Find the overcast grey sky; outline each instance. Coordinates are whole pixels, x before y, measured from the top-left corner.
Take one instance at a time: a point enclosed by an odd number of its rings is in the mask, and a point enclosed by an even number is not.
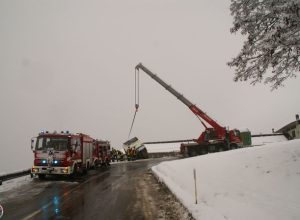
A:
[[[234,71],[225,64],[240,51],[243,37],[229,33],[232,22],[229,9],[230,1],[208,0],[173,1],[169,0],[133,0],[129,1],[117,0],[89,0],[85,1],[71,0],[0,0],[0,135],[1,139],[0,172],[31,166],[32,154],[30,147],[30,138],[42,130],[67,130],[86,133],[95,138],[111,140],[112,146],[119,148],[126,141],[134,109],[134,68],[140,61],[222,125],[234,128],[249,128],[253,133],[270,132],[272,128],[278,129],[294,119],[296,113],[300,113],[299,88],[300,78],[288,80],[284,88],[271,92],[270,87],[263,85],[251,86],[247,83],[236,83],[232,81]],[[197,138],[204,128],[190,110],[145,74],[141,72],[141,81],[140,108],[132,134],[145,141]]]

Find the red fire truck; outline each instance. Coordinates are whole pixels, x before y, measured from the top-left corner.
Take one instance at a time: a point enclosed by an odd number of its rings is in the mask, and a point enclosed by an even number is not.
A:
[[[47,132],[42,132],[36,137],[32,139],[31,147],[34,153],[34,164],[31,170],[31,173],[38,176],[41,179],[45,178],[46,175],[61,175],[72,176],[75,174],[86,173],[88,169],[97,166],[100,162],[98,145],[96,140],[85,134],[80,133],[74,134],[69,133],[68,131],[59,133],[55,132],[51,133]]]
[[[110,151],[111,153],[110,146],[110,142],[108,141],[100,140],[96,140],[95,142],[96,146],[95,153],[97,160],[95,163],[97,165],[103,166],[107,166],[110,165],[111,157]]]

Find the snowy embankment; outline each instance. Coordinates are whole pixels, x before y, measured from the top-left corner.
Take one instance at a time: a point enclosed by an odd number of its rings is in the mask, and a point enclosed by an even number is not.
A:
[[[207,220],[220,220],[226,219],[237,220],[246,219],[253,220],[300,219],[300,140],[282,142],[267,144],[263,146],[252,147],[200,156],[196,157],[162,163],[152,168],[153,172],[157,175],[160,180],[164,182],[196,219]],[[195,167],[197,175],[198,204],[195,204],[195,197],[193,173]]]
[[[30,176],[31,175],[28,175],[24,176],[16,178],[9,180],[3,182],[1,186],[0,184],[0,193],[3,192],[8,191],[12,189],[17,188],[25,184],[26,183],[28,183],[33,180],[32,179]]]
[[[252,137],[252,145],[256,146],[258,145],[262,145],[278,142],[283,142],[287,141],[287,138],[283,135],[278,135],[276,136],[268,136],[256,137]]]

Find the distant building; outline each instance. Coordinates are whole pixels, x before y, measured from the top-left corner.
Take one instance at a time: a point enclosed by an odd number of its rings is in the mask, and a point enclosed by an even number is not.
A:
[[[277,131],[275,132],[278,133],[282,133],[290,139],[300,139],[300,123],[299,116],[297,113],[296,117],[296,121],[294,121],[286,125]]]

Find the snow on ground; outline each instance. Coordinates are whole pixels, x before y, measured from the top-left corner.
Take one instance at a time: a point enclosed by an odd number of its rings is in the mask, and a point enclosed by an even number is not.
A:
[[[144,144],[147,149],[147,152],[149,153],[153,153],[170,152],[179,152],[180,150],[180,144],[182,143],[163,143],[161,144]]]
[[[164,162],[152,168],[153,172],[164,182],[196,219],[207,220],[221,220],[225,219],[234,220],[254,220],[279,220],[300,219],[300,140],[287,141],[229,151],[210,154],[184,159],[174,161]],[[198,204],[195,204],[195,197],[193,173],[194,168],[196,169],[198,200]]]
[[[283,135],[279,135],[277,136],[270,136],[256,137],[252,137],[252,145],[263,145],[265,144],[278,142],[287,141],[286,137]]]
[[[33,180],[32,179],[30,176],[31,175],[28,175],[24,176],[16,178],[9,180],[3,182],[1,186],[0,184],[0,192],[3,192],[8,191],[12,189],[16,188],[26,183],[28,183]]]

